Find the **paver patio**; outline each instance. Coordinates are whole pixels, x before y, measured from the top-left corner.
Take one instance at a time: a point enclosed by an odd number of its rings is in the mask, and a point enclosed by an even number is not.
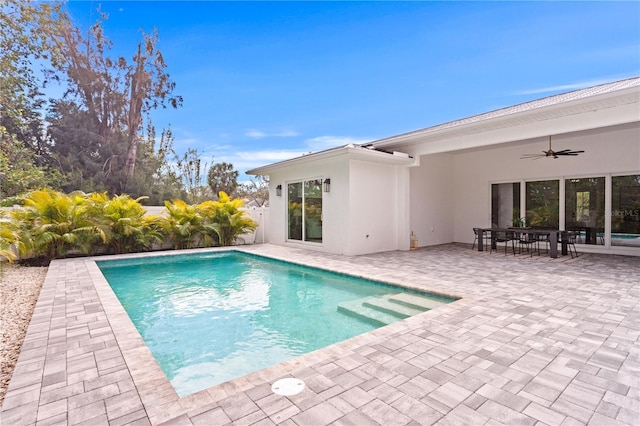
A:
[[[460,297],[456,302],[215,387],[179,399],[91,259],[71,259],[52,262],[44,284],[0,416],[1,425],[108,424],[222,425],[227,424],[266,425],[355,425],[456,424],[482,425],[549,424],[640,425],[640,258],[589,254],[574,259],[480,253],[465,245],[450,244],[413,251],[346,257],[271,245],[242,246],[241,250]],[[297,396],[285,397],[271,393],[271,384],[284,376],[304,379],[307,388]]]

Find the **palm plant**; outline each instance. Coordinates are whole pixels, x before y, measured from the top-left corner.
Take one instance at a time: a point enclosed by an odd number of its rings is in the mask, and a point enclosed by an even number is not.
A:
[[[161,240],[163,235],[158,216],[146,216],[146,211],[140,202],[144,197],[133,199],[128,195],[121,195],[105,201],[99,226],[105,236],[104,240],[111,253],[119,254],[150,249],[154,242]]]
[[[31,192],[24,200],[24,206],[13,211],[13,217],[21,223],[20,238],[27,250],[32,252],[36,256],[45,256],[48,260],[63,257],[78,243],[79,234],[77,229],[87,225],[81,216],[77,215],[77,210],[85,195],[79,192],[68,195],[49,189],[44,189]]]
[[[20,237],[20,230],[19,226],[8,211],[4,210],[0,210],[0,259],[2,258],[6,259],[10,264],[17,258],[17,254],[24,252],[25,246]]]
[[[74,213],[77,219],[77,226],[72,232],[78,236],[75,242],[75,247],[84,254],[94,254],[106,243],[108,236],[102,224],[102,214],[105,204],[109,198],[106,192],[102,193],[98,193],[84,194],[78,192],[70,194],[76,199],[76,206]]]
[[[213,226],[213,222],[216,215],[217,207],[214,201],[209,200],[201,203],[196,206],[196,210],[201,220],[200,232],[202,236],[202,246],[206,247],[219,245],[219,240],[217,232]]]
[[[239,235],[252,232],[256,229],[257,223],[247,216],[245,211],[239,210],[245,205],[240,198],[232,199],[224,192],[220,191],[218,200],[213,202],[214,212],[211,226],[218,236],[220,245],[225,246],[229,246],[233,245]]]
[[[165,202],[165,206],[168,212],[168,217],[164,219],[163,224],[164,230],[173,243],[174,249],[183,249],[196,247],[202,236],[202,217],[198,212],[196,206],[187,204],[184,200],[174,200],[171,202]]]

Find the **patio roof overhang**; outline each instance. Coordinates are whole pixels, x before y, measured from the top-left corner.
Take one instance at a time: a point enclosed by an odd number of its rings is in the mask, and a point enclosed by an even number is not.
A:
[[[638,122],[640,117],[640,78],[633,78],[553,96],[426,128],[375,141],[362,146],[383,149],[395,149],[409,152],[414,156],[447,152],[453,152],[547,137],[553,135],[587,130],[634,122]]]
[[[282,170],[291,167],[301,167],[308,163],[315,163],[318,161],[328,160],[341,158],[393,165],[402,166],[409,166],[415,163],[414,158],[402,152],[381,150],[374,147],[364,147],[359,145],[349,144],[343,146],[308,154],[291,159],[256,168],[246,171],[246,174],[255,176],[262,175],[269,175],[276,171]]]

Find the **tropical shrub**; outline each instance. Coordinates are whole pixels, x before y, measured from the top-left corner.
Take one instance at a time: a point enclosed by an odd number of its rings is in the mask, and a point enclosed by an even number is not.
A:
[[[219,246],[219,237],[213,225],[214,220],[216,216],[217,207],[214,201],[209,200],[201,203],[196,206],[196,210],[201,220],[201,225],[200,232],[202,239],[201,243],[202,247]]]
[[[218,201],[206,201],[196,205],[190,205],[180,199],[165,203],[167,216],[149,216],[140,202],[144,197],[133,199],[128,195],[121,195],[110,198],[106,192],[86,194],[79,191],[65,194],[48,188],[28,193],[21,201],[22,206],[17,206],[10,211],[0,210],[0,256],[10,261],[16,260],[16,253],[30,257],[41,257],[47,260],[65,257],[71,252],[93,255],[101,251],[116,254],[148,250],[166,236],[171,240],[174,248],[179,249],[218,245],[227,246],[234,244],[238,236],[255,230],[258,225],[241,210],[243,203],[241,199],[232,199],[222,191]]]
[[[240,198],[232,199],[222,190],[219,194],[219,199],[212,204],[214,209],[211,226],[219,238],[220,245],[225,246],[230,246],[234,244],[236,240],[240,235],[255,231],[257,223],[248,216],[244,210],[239,210],[245,205]]]
[[[129,195],[120,195],[110,199],[104,193],[105,199],[101,216],[96,215],[97,225],[109,252],[117,254],[149,250],[155,242],[161,241],[164,234],[160,218],[156,216],[147,216],[147,211],[139,202],[147,197],[139,197],[134,200]]]
[[[90,231],[91,225],[78,208],[86,196],[83,192],[75,192],[68,195],[49,189],[42,189],[30,193],[24,200],[24,205],[12,211],[13,218],[19,222],[19,238],[25,247],[25,251],[37,257],[42,256],[51,259],[64,257],[72,249],[77,247],[84,233]]]
[[[0,262],[3,258],[11,264],[17,257],[17,253],[24,252],[24,245],[20,238],[20,228],[9,212],[5,210],[0,210]]]
[[[171,202],[164,202],[168,213],[167,217],[162,221],[162,225],[166,234],[171,240],[175,249],[185,249],[197,247],[197,245],[202,238],[202,217],[198,212],[195,205],[190,205],[182,200],[174,200]]]

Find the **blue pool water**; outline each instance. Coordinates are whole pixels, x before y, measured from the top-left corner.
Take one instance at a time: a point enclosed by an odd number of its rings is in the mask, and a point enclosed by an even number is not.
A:
[[[180,396],[186,395],[375,329],[376,325],[337,312],[338,303],[375,295],[398,293],[400,289],[365,280],[245,254],[230,251],[219,253],[152,257],[98,262],[99,267],[163,370]]]

